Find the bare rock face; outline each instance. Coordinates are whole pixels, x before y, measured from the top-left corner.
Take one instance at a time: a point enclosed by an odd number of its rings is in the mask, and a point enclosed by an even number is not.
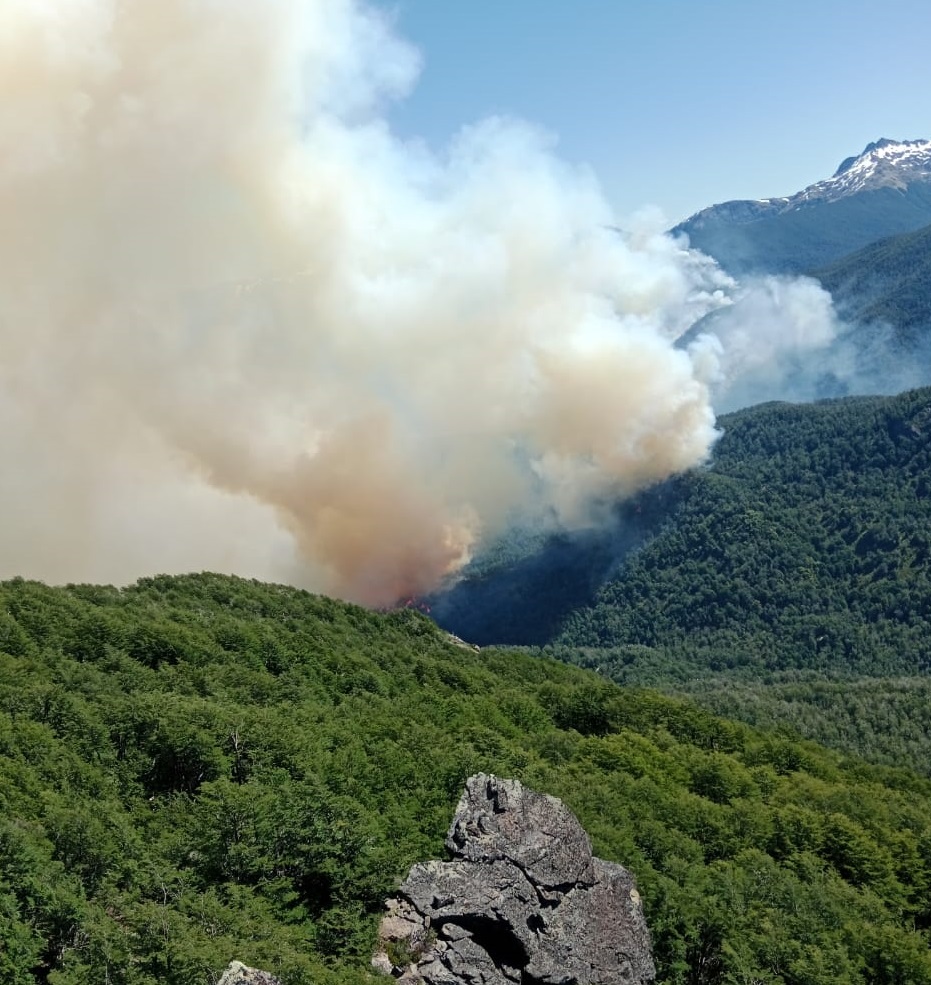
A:
[[[526,789],[518,782],[478,773],[468,780],[445,842],[454,860],[414,865],[380,926],[381,946],[372,963],[377,970],[397,976],[404,985],[615,985],[645,985],[656,978],[648,933],[633,878],[624,867],[592,857],[590,840],[574,815],[558,799]]]
[[[238,961],[232,961],[216,985],[281,985],[279,979],[266,972],[251,968]]]

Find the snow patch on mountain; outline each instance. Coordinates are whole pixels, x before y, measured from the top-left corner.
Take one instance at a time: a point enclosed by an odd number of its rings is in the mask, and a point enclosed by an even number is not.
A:
[[[931,140],[899,141],[883,138],[868,145],[860,155],[845,159],[831,177],[812,184],[794,195],[753,200],[739,200],[711,206],[695,214],[677,228],[700,227],[707,218],[719,217],[738,224],[809,207],[815,204],[831,202],[862,192],[887,187],[904,190],[912,183],[931,181]]]
[[[831,178],[815,183],[789,199],[778,199],[769,201],[786,202],[797,207],[804,202],[817,199],[830,201],[871,188],[886,187],[906,188],[912,181],[931,179],[931,140],[896,141],[884,138],[876,142],[869,144],[859,156],[846,159]]]

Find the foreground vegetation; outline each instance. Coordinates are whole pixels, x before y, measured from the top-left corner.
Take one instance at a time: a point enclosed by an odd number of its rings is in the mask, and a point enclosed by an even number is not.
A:
[[[289,983],[363,982],[380,904],[414,861],[441,856],[443,837],[465,776],[480,769],[511,776],[565,799],[591,832],[596,852],[632,867],[644,897],[662,980],[671,983],[931,983],[931,783],[905,771],[877,767],[716,718],[696,706],[647,691],[622,689],[592,673],[521,653],[475,650],[455,645],[422,614],[405,610],[383,616],[290,589],[206,575],[146,580],[127,590],[82,586],[59,590],[18,580],[0,586],[0,969],[6,983],[210,983],[232,957],[278,972]]]

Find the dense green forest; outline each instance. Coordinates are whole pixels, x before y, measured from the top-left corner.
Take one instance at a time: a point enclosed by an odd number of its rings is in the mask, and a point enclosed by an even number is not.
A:
[[[931,633],[931,389],[889,397],[853,398],[806,405],[767,404],[720,418],[722,436],[708,465],[622,505],[615,529],[569,542],[565,537],[505,566],[486,558],[433,607],[441,622],[467,639],[545,646],[550,654],[600,671],[620,681],[690,696],[712,711],[765,727],[780,727],[877,761],[931,771],[929,716]]]
[[[622,682],[647,684],[694,697],[712,710],[764,726],[786,725],[807,736],[888,763],[907,763],[927,773],[931,743],[927,727],[931,628],[931,391],[924,389],[889,398],[860,398],[806,405],[771,404],[722,418],[723,433],[711,465],[680,482],[673,510],[643,550],[634,554],[591,604],[568,616],[560,635],[560,656],[604,671]]]
[[[800,671],[761,672],[746,668],[715,670],[691,662],[687,653],[678,658],[666,652],[631,646],[626,648],[582,650],[570,647],[548,647],[545,653],[596,671],[626,686],[649,686],[668,694],[692,700],[714,713],[788,736],[804,737],[845,752],[851,752],[876,763],[908,767],[924,775],[931,776],[931,679],[925,676],[891,677]]]
[[[572,615],[563,628],[560,641],[585,646],[625,644],[687,646],[696,659],[724,665],[750,663],[768,668],[843,669],[885,675],[928,670],[931,657],[931,390],[917,390],[892,398],[859,398],[808,405],[769,404],[726,416],[711,468],[695,473],[684,483],[674,519],[602,589],[594,605]]]
[[[589,829],[598,854],[627,863],[640,881],[662,981],[670,983],[931,983],[931,782],[904,770],[876,766],[721,719],[687,702],[613,684],[596,674],[526,653],[461,647],[422,614],[407,609],[382,615],[295,590],[213,575],[151,578],[125,590],[88,586],[55,589],[19,580],[0,585],[0,969],[6,983],[211,983],[232,957],[280,973],[288,983],[362,982],[381,903],[414,861],[441,856],[443,837],[465,776],[479,769],[513,777],[564,799]]]
[[[836,305],[845,317],[861,324],[856,333],[857,340],[867,345],[875,322],[885,323],[893,328],[896,340],[905,348],[927,341],[931,326],[931,225],[919,230],[885,238],[812,273],[832,295]]]

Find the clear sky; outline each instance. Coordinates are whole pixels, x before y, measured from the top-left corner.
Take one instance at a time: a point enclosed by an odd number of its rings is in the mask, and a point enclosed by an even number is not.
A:
[[[515,116],[540,124],[557,138],[560,157],[592,167],[620,218],[646,205],[659,206],[671,223],[720,200],[786,195],[833,173],[840,161],[881,136],[897,139],[931,138],[931,3],[924,0],[512,0],[378,0],[376,5],[392,11],[397,32],[420,49],[424,68],[414,92],[390,111],[391,123],[401,137],[421,137],[438,149],[462,126],[494,113]]]

